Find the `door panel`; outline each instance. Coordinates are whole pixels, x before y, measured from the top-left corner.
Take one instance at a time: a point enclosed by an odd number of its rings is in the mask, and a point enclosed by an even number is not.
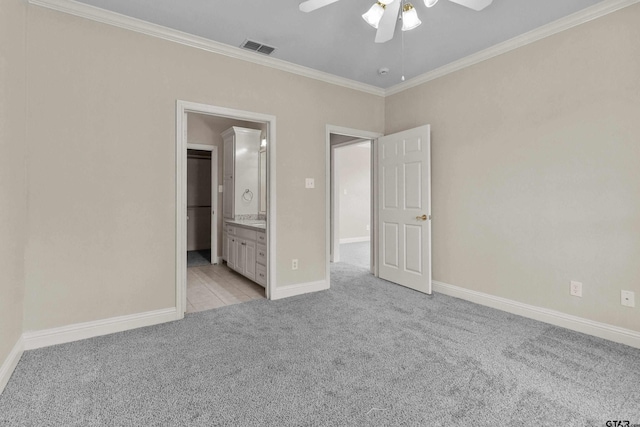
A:
[[[404,169],[405,209],[422,209],[422,166],[421,162],[412,162],[404,165]]]
[[[381,245],[384,249],[384,257],[383,264],[388,267],[393,268],[399,268],[398,259],[399,236],[398,229],[398,224],[392,223],[384,223],[383,226],[384,231],[383,236],[383,244]]]
[[[393,167],[384,167],[382,172],[383,182],[381,186],[383,193],[382,199],[384,202],[384,208],[398,208],[398,166]]]
[[[236,257],[235,270],[243,274],[245,270],[246,266],[246,241],[236,238]]]
[[[423,269],[421,260],[422,258],[422,227],[414,225],[404,225],[404,236],[405,246],[404,251],[406,255],[405,258],[405,270],[408,272],[412,272],[418,274],[422,274]]]
[[[227,239],[227,246],[228,244],[227,251],[227,264],[229,268],[235,269],[237,254],[237,244],[235,236],[229,235]]]
[[[379,268],[379,276],[384,279],[426,293],[431,294],[431,235],[430,176],[430,126],[424,126],[380,138],[378,142],[379,164],[379,179],[380,203],[378,208],[380,245],[378,250]]]
[[[251,280],[255,280],[256,276],[256,243],[253,241],[245,241],[245,250],[246,254],[245,269],[244,273],[246,277],[250,278]]]

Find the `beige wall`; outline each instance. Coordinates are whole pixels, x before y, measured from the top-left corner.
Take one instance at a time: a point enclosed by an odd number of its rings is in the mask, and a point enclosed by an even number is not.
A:
[[[640,332],[640,310],[620,306],[620,289],[633,290],[640,298],[640,78],[640,5],[636,5],[388,98],[386,102],[386,134],[428,123],[432,125],[433,236],[433,272],[435,280],[630,329]],[[569,296],[569,283],[573,279],[584,283],[583,298]]]
[[[339,239],[370,238],[370,232],[366,227],[370,226],[371,206],[371,153],[370,143],[365,146],[357,144],[335,149],[335,161],[338,198],[339,196]]]
[[[26,261],[25,330],[40,329],[175,306],[175,111],[177,99],[257,112],[277,116],[277,284],[281,286],[325,279],[325,229],[324,148],[326,124],[381,132],[384,122],[384,98],[195,49],[34,6],[29,6],[28,68],[29,188],[29,233]],[[316,189],[304,189],[304,177],[316,177]],[[291,271],[291,258],[299,259],[299,270]]]
[[[432,124],[434,276],[436,280],[640,331],[639,310],[620,307],[620,288],[640,292],[640,177],[638,173],[640,117],[639,5],[632,7],[388,98],[384,99],[29,5],[26,73],[24,63],[25,5],[17,0],[0,0],[0,89],[0,210],[0,321],[0,361],[6,355],[21,331],[23,280],[25,275],[24,330],[42,329],[174,306],[175,284],[175,99],[181,99],[277,116],[277,279],[280,286],[324,279],[324,160],[325,126],[329,124],[372,131],[390,133],[428,123]],[[583,299],[567,295],[570,279],[584,282]],[[28,196],[25,203],[25,128],[28,132]],[[316,177],[316,189],[304,190],[304,177]],[[22,267],[27,204],[29,229]],[[290,258],[299,258],[300,270],[290,270]]]
[[[16,343],[22,331],[24,278],[24,244],[26,236],[26,178],[25,159],[26,149],[25,106],[25,42],[26,8],[23,2],[16,0],[0,0],[0,367]]]

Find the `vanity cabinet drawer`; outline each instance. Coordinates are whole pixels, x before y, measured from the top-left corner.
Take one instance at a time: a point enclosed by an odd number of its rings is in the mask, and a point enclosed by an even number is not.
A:
[[[257,242],[260,244],[266,244],[266,233],[264,232],[257,232]]]
[[[256,231],[241,227],[237,227],[236,229],[236,233],[235,234],[239,237],[245,239],[256,241]],[[259,240],[258,243],[260,243]]]
[[[235,227],[231,225],[226,225],[226,230],[227,234],[232,235],[236,235],[236,227]]]
[[[266,245],[261,244],[257,244],[256,258],[256,262],[265,266],[266,266],[267,254],[266,256],[267,252]]]
[[[259,264],[256,264],[256,272],[255,281],[260,285],[264,287],[266,287],[267,282],[267,278],[266,267],[263,266]]]

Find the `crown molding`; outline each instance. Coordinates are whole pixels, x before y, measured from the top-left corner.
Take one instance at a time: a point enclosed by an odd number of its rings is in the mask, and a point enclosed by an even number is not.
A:
[[[640,2],[640,0],[606,0],[597,4],[533,30],[451,63],[391,87],[385,90],[385,96],[393,95],[446,75],[479,63],[566,30],[601,17]]]
[[[295,64],[282,60],[250,52],[237,47],[224,44],[169,28],[75,1],[71,0],[28,0],[30,4],[50,9],[151,36],[225,56],[261,65],[321,81],[378,96],[385,96],[385,90],[381,88]]]
[[[231,46],[148,22],[109,11],[72,0],[28,0],[30,4],[77,16],[188,46],[237,59],[246,61],[336,85],[378,96],[390,96],[476,64],[606,15],[640,2],[640,0],[605,0],[595,5],[511,39],[386,89],[366,84],[277,59],[246,51],[238,47]]]

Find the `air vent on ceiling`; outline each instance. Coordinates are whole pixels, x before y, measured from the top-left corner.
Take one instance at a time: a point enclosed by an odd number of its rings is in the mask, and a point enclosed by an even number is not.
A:
[[[242,43],[241,48],[242,48],[260,53],[266,55],[270,55],[274,52],[276,48],[271,46],[266,45],[255,41],[250,40],[246,40]]]

